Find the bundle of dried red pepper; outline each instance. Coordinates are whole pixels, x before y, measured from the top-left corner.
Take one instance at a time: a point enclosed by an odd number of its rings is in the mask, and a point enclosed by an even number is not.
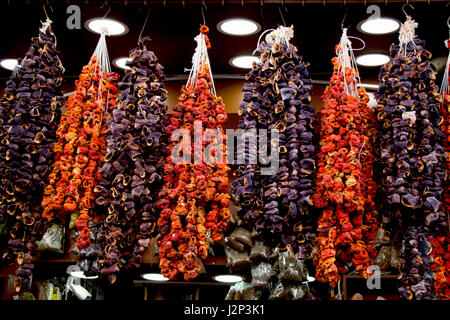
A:
[[[186,86],[182,88],[178,104],[174,107],[167,130],[168,134],[176,133],[177,128],[183,130],[183,140],[179,143],[185,146],[189,151],[184,161],[177,156],[176,148],[180,146],[178,141],[172,141],[167,149],[167,156],[164,168],[164,185],[155,206],[160,210],[160,216],[157,223],[160,234],[158,241],[161,273],[170,279],[175,279],[179,274],[184,275],[184,280],[191,280],[197,277],[201,270],[199,258],[206,259],[211,243],[219,241],[223,238],[223,231],[227,229],[229,216],[228,174],[229,168],[226,164],[225,134],[222,125],[227,118],[222,98],[215,95],[206,49],[208,46],[207,27],[203,26],[199,35],[195,39],[198,44],[193,60],[193,70]],[[203,157],[203,151],[206,144],[215,143],[215,162],[210,158]],[[215,137],[206,138],[204,129],[218,129]]]
[[[96,216],[92,209],[95,203],[94,187],[102,177],[98,172],[106,152],[106,142],[104,136],[107,128],[106,123],[109,113],[115,106],[117,88],[118,74],[102,72],[97,56],[93,56],[89,64],[84,67],[76,83],[75,93],[68,98],[67,112],[62,118],[57,130],[58,140],[54,148],[55,156],[55,161],[52,172],[49,177],[49,184],[45,187],[42,205],[44,209],[42,216],[48,220],[59,219],[64,220],[66,214],[79,213],[77,228],[80,233],[76,244],[79,249],[88,247],[90,244],[88,222]]]
[[[316,279],[323,282],[329,282],[331,287],[335,287],[341,275],[347,273],[350,260],[353,265],[365,278],[368,274],[367,269],[376,254],[373,244],[377,227],[377,221],[374,200],[376,186],[373,182],[373,160],[372,149],[374,129],[374,118],[373,111],[367,107],[368,97],[363,88],[356,89],[357,71],[348,59],[350,51],[344,30],[343,37],[340,44],[336,46],[337,57],[333,57],[334,72],[322,98],[324,104],[321,110],[321,128],[320,151],[318,155],[318,169],[316,175],[316,187],[313,199],[315,206],[322,209],[322,214],[318,221],[318,235],[317,239],[318,249],[314,257],[316,268]]]
[[[113,282],[120,267],[140,266],[141,257],[154,232],[158,215],[154,204],[158,200],[156,196],[161,189],[167,137],[165,135],[165,128],[168,124],[167,107],[165,103],[167,92],[163,85],[164,77],[163,68],[153,52],[147,49],[150,41],[148,37],[139,39],[137,47],[130,52],[131,61],[126,64],[130,67],[118,85],[121,91],[117,104],[113,110],[106,133],[107,151],[104,164],[99,171],[102,177],[95,189],[97,197],[96,203],[107,210],[107,216],[105,222],[105,235],[104,252],[101,258],[102,272]]]
[[[441,204],[443,200],[446,171],[444,167],[444,149],[442,145],[443,132],[439,128],[440,117],[439,108],[441,97],[435,84],[435,76],[431,69],[430,63],[431,53],[424,48],[426,42],[414,36],[414,30],[418,25],[408,16],[401,29],[399,45],[393,44],[390,51],[393,60],[381,68],[379,76],[380,84],[379,90],[375,95],[379,104],[376,108],[379,124],[377,129],[380,143],[381,154],[380,169],[382,195],[384,214],[389,222],[391,234],[395,234],[394,243],[398,248],[403,247],[401,263],[402,278],[399,290],[401,297],[405,299],[432,299],[432,279],[429,271],[431,260],[428,241],[430,236],[448,232],[448,219]]]
[[[53,149],[56,139],[56,125],[59,121],[64,98],[61,91],[62,77],[64,69],[58,56],[55,37],[50,27],[51,21],[47,20],[40,29],[39,36],[32,38],[31,46],[15,71],[7,82],[0,104],[0,224],[5,224],[11,238],[8,243],[8,249],[2,257],[3,261],[9,263],[17,256],[19,267],[17,271],[16,286],[17,291],[29,287],[29,277],[33,270],[32,257],[37,247],[35,241],[43,235],[48,225],[40,219],[41,204],[43,193],[43,186],[47,183],[49,170],[53,160]]]

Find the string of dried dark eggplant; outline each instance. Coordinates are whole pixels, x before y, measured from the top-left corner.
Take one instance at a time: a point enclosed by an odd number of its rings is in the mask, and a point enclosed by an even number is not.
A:
[[[312,119],[315,113],[315,108],[309,105],[311,100],[312,84],[307,69],[308,64],[303,61],[295,46],[288,42],[293,35],[293,28],[279,27],[260,43],[257,51],[260,55],[260,62],[255,64],[246,77],[247,82],[242,89],[243,99],[239,107],[239,128],[247,130],[256,129],[256,140],[245,145],[245,149],[238,150],[238,158],[244,150],[245,164],[239,165],[235,171],[237,178],[231,184],[234,195],[240,207],[239,216],[250,228],[261,232],[261,237],[272,242],[271,246],[291,247],[301,260],[307,258],[311,252],[310,241],[313,237],[314,230],[311,222],[307,220],[313,191],[313,172],[315,168],[314,155]],[[259,129],[267,129],[268,153],[271,149],[271,136],[274,129],[279,130],[279,169],[272,175],[261,175],[261,169],[266,163],[252,164],[257,146],[256,141],[260,138]]]
[[[401,269],[403,276],[400,291],[401,297],[407,299],[430,299],[432,294],[430,290],[430,281],[428,274],[430,260],[426,257],[430,252],[422,252],[422,258],[415,258],[418,254],[413,248],[409,249],[408,239],[420,239],[424,242],[429,241],[421,233],[428,234],[449,229],[447,218],[442,209],[446,172],[444,166],[444,149],[442,144],[443,132],[439,129],[440,115],[439,108],[441,100],[430,65],[431,53],[424,48],[426,42],[414,36],[414,30],[418,25],[408,16],[400,32],[400,45],[392,44],[390,51],[393,60],[381,68],[379,76],[380,84],[379,90],[375,95],[379,104],[376,108],[379,124],[377,129],[380,143],[381,154],[380,167],[382,198],[387,200],[384,204],[384,213],[389,222],[395,246],[401,247],[402,240],[404,245]],[[416,263],[417,259],[422,260],[425,265],[420,267]],[[405,239],[401,236],[406,232]]]
[[[9,263],[15,254],[19,265],[15,286],[18,291],[29,287],[29,277],[33,270],[32,258],[37,248],[35,241],[44,233],[47,226],[40,217],[43,188],[47,181],[53,159],[53,147],[57,139],[56,134],[56,125],[59,121],[64,98],[61,91],[62,77],[64,69],[59,58],[55,43],[56,39],[50,27],[51,21],[47,19],[39,30],[39,36],[32,38],[32,44],[24,57],[7,82],[0,105],[0,191],[1,195],[0,210],[0,223],[6,223],[11,237],[8,243],[9,247],[2,259]]]
[[[167,93],[163,83],[164,79],[163,68],[155,54],[146,48],[150,42],[149,37],[139,38],[137,47],[130,52],[131,61],[127,63],[129,67],[118,86],[121,91],[118,102],[108,123],[108,130],[106,134],[107,150],[105,162],[99,172],[103,176],[95,190],[98,197],[95,202],[100,206],[108,209],[108,215],[105,221],[105,245],[102,260],[102,274],[108,275],[110,282],[114,281],[120,268],[139,267],[142,261],[142,255],[154,233],[158,215],[154,205],[161,188],[166,145],[165,128],[168,124],[167,107],[166,103]]]

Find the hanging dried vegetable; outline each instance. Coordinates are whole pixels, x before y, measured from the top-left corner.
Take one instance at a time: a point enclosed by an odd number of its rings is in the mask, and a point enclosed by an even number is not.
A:
[[[321,110],[321,128],[320,151],[318,155],[318,168],[316,176],[316,188],[313,197],[315,206],[323,210],[318,222],[318,235],[317,239],[318,249],[314,256],[314,262],[316,266],[316,280],[323,282],[329,282],[331,287],[335,287],[343,274],[348,272],[350,260],[354,268],[364,277],[368,276],[367,269],[376,255],[373,245],[377,223],[375,207],[373,199],[376,193],[376,186],[373,182],[373,150],[375,120],[373,111],[367,105],[368,97],[363,88],[355,89],[359,77],[355,65],[351,45],[344,29],[340,44],[336,46],[337,57],[332,58],[333,74],[322,98],[324,104]]]
[[[51,21],[47,19],[39,30],[39,36],[32,38],[32,44],[24,57],[7,82],[0,105],[0,224],[5,222],[11,237],[8,243],[9,249],[2,258],[9,263],[17,254],[17,261],[19,265],[15,284],[18,291],[27,288],[30,282],[29,277],[33,270],[32,258],[37,248],[35,241],[44,234],[45,230],[48,226],[40,218],[43,185],[47,183],[49,171],[53,157],[53,147],[56,141],[56,125],[59,121],[64,98],[61,91],[62,77],[64,69],[58,56],[58,52],[56,48],[56,39],[50,27]]]
[[[183,275],[185,280],[191,280],[197,277],[201,270],[200,260],[207,257],[210,244],[222,240],[223,232],[227,229],[230,216],[228,188],[228,174],[229,168],[226,164],[225,134],[222,125],[227,118],[222,98],[216,96],[207,52],[209,41],[207,36],[208,30],[207,26],[202,26],[199,35],[195,38],[197,46],[193,59],[193,67],[186,86],[182,88],[182,92],[170,118],[170,123],[167,127],[167,133],[171,134],[178,129],[184,130],[183,140],[179,143],[194,151],[188,154],[189,161],[182,161],[175,159],[173,154],[178,142],[172,141],[167,149],[168,153],[164,167],[164,185],[159,195],[155,206],[160,210],[160,216],[157,223],[160,234],[158,242],[161,273],[170,279]],[[210,144],[215,144],[215,154],[210,158],[202,157],[203,147]],[[201,139],[207,133],[206,129],[217,129],[218,134],[214,137]],[[193,144],[188,138],[194,137]],[[203,141],[195,141],[198,137]]]
[[[440,300],[450,300],[450,233],[449,229],[443,229],[433,234],[430,243],[433,249],[430,254],[433,260],[431,270],[435,272],[433,280],[434,295]],[[443,144],[446,157],[445,163],[445,167],[447,174],[447,180],[444,186],[444,192],[442,210],[448,219],[450,212],[450,186],[449,184],[450,168],[450,91],[449,80],[450,54],[449,54],[443,79],[441,88],[442,104],[440,111],[442,120],[441,125],[441,129],[444,135]],[[450,39],[445,42],[448,49],[450,49]]]
[[[315,108],[309,105],[311,99],[312,85],[307,68],[308,64],[298,55],[297,48],[288,42],[293,36],[293,28],[281,26],[270,34],[260,44],[257,50],[260,54],[260,60],[247,75],[243,90],[243,99],[239,107],[239,128],[250,132],[254,130],[255,139],[236,152],[238,157],[245,159],[245,164],[239,164],[234,174],[238,178],[231,183],[233,193],[240,207],[239,216],[249,227],[261,232],[261,238],[269,242],[271,246],[290,247],[301,260],[307,258],[311,252],[311,241],[314,231],[309,214],[309,209],[312,203],[311,198],[313,191],[313,172],[315,168],[312,119],[315,113]],[[256,162],[257,148],[256,142],[266,138],[268,142],[266,148],[272,166],[279,159],[279,165],[273,174],[263,175],[261,169],[267,165],[260,156],[260,164]],[[272,150],[274,139],[278,146],[278,150]],[[274,132],[278,132],[278,139],[274,136]],[[259,129],[267,129],[267,134]],[[274,153],[278,153],[278,158],[274,157]]]
[[[429,252],[423,252],[421,258],[416,258],[419,254],[412,246],[410,239],[428,242],[427,237],[438,232],[448,232],[449,225],[441,203],[443,201],[446,172],[444,166],[444,149],[442,145],[443,132],[439,129],[440,115],[439,109],[441,100],[430,65],[431,53],[424,48],[426,42],[414,36],[414,30],[418,25],[408,16],[406,21],[402,26],[399,37],[400,44],[391,46],[390,53],[394,60],[381,68],[379,76],[380,84],[379,90],[375,95],[379,104],[376,109],[379,122],[377,130],[380,142],[381,155],[380,166],[382,197],[384,204],[384,213],[389,222],[391,234],[395,234],[394,243],[397,247],[403,247],[401,268],[402,274],[400,293],[403,299],[430,299],[432,293],[429,274]],[[418,268],[416,260],[422,261],[425,265]],[[403,231],[406,237],[402,238]]]
[[[107,121],[116,103],[117,83],[120,76],[116,73],[110,72],[109,62],[107,56],[105,34],[103,33],[88,65],[84,66],[78,80],[74,82],[76,86],[75,93],[68,98],[67,107],[67,113],[62,117],[57,131],[58,141],[54,147],[55,161],[52,172],[49,177],[49,184],[45,187],[42,205],[44,209],[42,217],[50,221],[55,220],[65,221],[66,214],[78,215],[76,226],[79,233],[76,242],[77,249],[88,249],[91,245],[91,235],[89,222],[103,220],[102,216],[95,213],[99,210],[94,210],[96,196],[94,188],[102,177],[98,171],[101,167],[106,153],[106,145],[105,134],[107,130]]]
[[[108,214],[105,221],[106,239],[101,273],[108,275],[111,282],[115,280],[115,275],[121,267],[140,266],[141,257],[154,232],[158,215],[155,208],[156,196],[161,189],[166,145],[165,128],[168,124],[166,100],[167,92],[163,85],[164,77],[163,68],[158,62],[156,55],[147,49],[150,39],[146,37],[138,40],[138,47],[130,52],[131,61],[126,64],[130,67],[119,84],[120,93],[118,102],[109,121],[106,135],[107,151],[104,164],[99,172],[103,177],[96,189],[97,198],[96,202],[99,206],[107,208]]]

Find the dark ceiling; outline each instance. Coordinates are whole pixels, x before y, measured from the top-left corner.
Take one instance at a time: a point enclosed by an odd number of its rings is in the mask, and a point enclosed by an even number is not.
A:
[[[279,9],[280,7],[287,25],[293,24],[295,33],[293,42],[310,65],[309,69],[313,79],[325,80],[329,78],[332,66],[330,60],[334,54],[334,47],[341,34],[340,26],[347,7],[348,13],[343,26],[349,26],[348,34],[360,37],[366,42],[366,48],[359,52],[388,52],[390,44],[397,41],[398,33],[387,35],[372,36],[360,33],[356,27],[359,22],[367,17],[365,1],[336,1],[306,1],[303,6],[301,1],[283,1],[284,7],[280,4],[257,1],[246,2],[225,0],[223,6],[221,0],[207,1],[206,22],[210,29],[210,37],[212,48],[209,53],[214,74],[244,74],[245,70],[232,67],[228,63],[231,57],[241,54],[251,54],[256,46],[259,34],[245,37],[238,37],[221,34],[216,27],[217,23],[224,19],[237,16],[250,18],[260,23],[263,29],[273,28],[282,23]],[[199,33],[198,29],[203,20],[201,12],[201,1],[179,1],[168,1],[163,5],[164,0],[159,1],[109,1],[110,9],[108,17],[120,20],[129,27],[129,32],[122,36],[107,38],[110,59],[128,55],[129,50],[134,48],[147,13],[147,8],[144,3],[149,3],[150,13],[148,24],[143,33],[151,36],[153,45],[152,49],[158,56],[165,69],[167,75],[184,75],[184,68],[189,68],[195,44],[193,38]],[[53,10],[47,9],[53,24],[61,59],[66,69],[66,82],[73,84],[83,65],[87,63],[98,41],[98,35],[90,32],[84,26],[84,22],[94,17],[104,16],[108,7],[100,8],[104,1],[78,1],[54,0],[49,1]],[[39,20],[46,20],[42,6],[45,1],[18,0],[14,1],[2,1],[0,8],[0,27],[2,31],[2,45],[0,49],[0,58],[13,57],[22,57],[29,46],[31,37],[37,35],[40,24]],[[447,20],[450,10],[447,1],[410,1],[416,9],[405,8],[419,24],[417,35],[427,41],[427,48],[433,53],[433,57],[447,56],[448,52],[444,45],[444,41],[449,35]],[[379,1],[382,16],[391,16],[403,22],[405,18],[402,8],[402,3],[395,1]],[[81,30],[69,30],[66,25],[68,3],[80,5],[82,25]],[[363,80],[374,80],[380,68],[359,68]],[[0,74],[3,83],[11,72],[1,69]],[[355,39],[353,47],[361,47]],[[367,1],[367,5],[377,1]]]

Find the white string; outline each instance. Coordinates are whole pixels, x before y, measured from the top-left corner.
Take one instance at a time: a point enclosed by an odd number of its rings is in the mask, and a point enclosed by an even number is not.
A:
[[[48,26],[49,28],[52,22],[47,16],[47,18],[45,22],[42,22],[41,20],[42,26],[39,30],[43,33],[45,34],[47,29],[48,29]]]
[[[289,45],[289,41],[293,38],[294,34],[293,25],[289,27],[279,26],[279,27],[271,32],[265,37],[266,43],[278,43],[285,42],[288,47]]]
[[[407,15],[407,18],[405,22],[401,26],[399,34],[399,41],[400,49],[398,53],[398,56],[406,54],[407,48],[407,44],[411,42],[412,42],[414,47],[414,51],[415,53],[417,47],[416,46],[413,40],[414,40],[415,36],[415,28],[419,27],[418,26],[418,23],[413,20],[412,20],[411,16]]]
[[[449,79],[449,73],[450,55],[450,51],[449,53],[445,69],[444,74],[444,78],[443,78],[440,90],[440,93],[443,97],[444,93],[446,94],[450,94]]]
[[[101,32],[100,38],[92,56],[89,63],[90,67],[92,65],[93,57],[98,58],[94,66],[96,69],[98,64],[100,68],[99,72],[101,76],[98,85],[97,99],[100,103],[106,113],[109,100],[109,90],[107,90],[107,96],[105,106],[103,103],[102,90],[103,86],[103,82],[106,74],[111,72],[111,68],[107,46],[106,41],[106,35],[109,33],[105,27]],[[100,126],[103,122],[103,113],[101,116]]]
[[[254,50],[252,54],[254,55],[259,48],[260,42],[263,35],[268,32],[276,30],[274,29],[269,29],[267,30],[266,30],[259,36],[256,49]]]
[[[210,92],[214,95],[216,95],[216,92],[210,62],[208,52],[205,39],[207,35],[200,33],[194,39],[197,43],[197,45],[192,58],[192,68],[190,69],[190,73],[185,87],[194,86],[194,88],[197,84],[198,78],[198,74],[202,66],[207,66],[211,80],[211,88]]]
[[[347,94],[356,96],[359,100],[357,93],[356,85],[361,83],[355,57],[353,51],[351,43],[347,34],[347,28],[343,28],[343,31],[339,45],[340,49],[336,53],[340,66],[340,70],[343,75],[344,79],[344,89]],[[350,85],[347,84],[346,74],[345,71],[348,68],[352,71],[352,76],[355,80],[350,82]]]

